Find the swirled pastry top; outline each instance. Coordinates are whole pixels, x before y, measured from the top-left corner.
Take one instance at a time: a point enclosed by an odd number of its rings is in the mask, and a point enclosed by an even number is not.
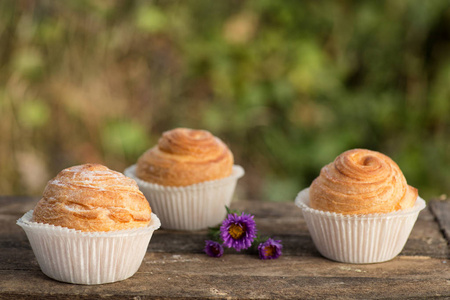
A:
[[[310,187],[310,206],[315,209],[345,214],[362,214],[385,213],[407,208],[414,206],[418,193],[416,189],[408,185],[404,176],[397,164],[387,156],[379,152],[362,149],[354,149],[345,152],[338,156],[335,161],[327,165],[322,168],[319,176],[315,179]]]
[[[113,171],[104,166],[97,164],[84,164],[62,170],[56,177],[49,181],[40,200],[34,210],[33,215],[33,221],[85,231],[110,231],[134,228],[148,225],[151,217],[151,209],[146,199],[133,179],[129,178],[118,172]]]
[[[138,160],[136,170],[137,177],[145,181],[166,186],[185,186],[226,177],[230,175],[232,171],[233,161],[233,155],[227,146],[218,138],[214,136],[209,132],[204,130],[196,130],[184,128],[178,128],[164,132],[157,145],[145,152]]]

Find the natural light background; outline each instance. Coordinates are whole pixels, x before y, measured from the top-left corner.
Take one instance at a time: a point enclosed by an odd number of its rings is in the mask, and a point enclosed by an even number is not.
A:
[[[345,150],[358,147],[381,151],[395,160],[403,171],[409,184],[415,186],[426,200],[450,193],[450,5],[448,0],[418,1],[272,1],[212,1],[208,0],[164,1],[7,1],[0,1],[0,192],[4,195],[40,195],[47,181],[65,167],[88,162],[97,162],[119,171],[132,164],[147,149],[155,144],[163,131],[179,126],[206,129],[224,140],[234,153],[236,163],[245,167],[246,175],[238,184],[238,197],[257,200],[290,201],[318,175],[321,167]]]

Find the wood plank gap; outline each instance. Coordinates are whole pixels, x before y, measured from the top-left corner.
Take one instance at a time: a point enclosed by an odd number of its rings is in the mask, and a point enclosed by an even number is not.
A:
[[[432,213],[436,220],[442,233],[443,233],[444,237],[446,240],[449,247],[450,249],[450,201],[448,200],[432,200],[429,205],[431,213]]]

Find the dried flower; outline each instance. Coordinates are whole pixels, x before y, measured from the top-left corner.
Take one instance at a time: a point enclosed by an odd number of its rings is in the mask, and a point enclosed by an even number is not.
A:
[[[223,241],[225,246],[229,248],[233,248],[238,251],[249,248],[254,240],[256,236],[256,225],[253,215],[243,213],[239,215],[235,213],[229,213],[227,217],[223,222],[220,228],[220,235]]]
[[[260,259],[275,259],[279,257],[282,253],[281,251],[282,247],[281,240],[274,240],[270,237],[268,240],[264,242],[259,244],[258,248],[259,254]]]
[[[215,257],[221,257],[223,254],[224,250],[221,244],[215,241],[210,240],[206,240],[205,242],[205,246],[204,250],[208,256]]]

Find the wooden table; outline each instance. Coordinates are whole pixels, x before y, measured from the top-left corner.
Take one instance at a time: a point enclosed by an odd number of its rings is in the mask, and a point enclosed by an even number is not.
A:
[[[162,230],[155,232],[144,260],[138,272],[131,278],[117,283],[90,286],[61,283],[46,277],[40,270],[24,231],[14,223],[24,213],[34,207],[39,199],[34,197],[14,197],[2,196],[0,200],[0,299],[49,299],[61,298],[74,299],[99,298],[122,299],[215,298],[277,299],[284,298],[390,298],[450,298],[450,258],[449,253],[450,227],[450,201],[432,201],[421,214],[402,253],[390,262],[360,265],[333,262],[320,256],[313,244],[300,210],[292,203],[275,203],[248,201],[234,202],[231,207],[254,214],[260,233],[280,238],[284,244],[283,256],[276,260],[263,261],[254,255],[227,250],[222,258],[210,258],[202,252],[207,231],[185,232]]]

